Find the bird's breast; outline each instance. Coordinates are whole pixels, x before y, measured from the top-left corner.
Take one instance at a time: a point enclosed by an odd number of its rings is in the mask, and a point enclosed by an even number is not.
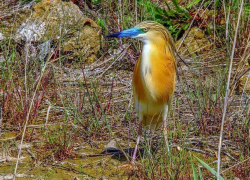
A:
[[[172,94],[174,90],[175,82],[175,67],[174,63],[175,61],[174,57],[168,49],[167,50],[162,47],[148,43],[146,43],[143,48],[141,56],[137,62],[136,66],[134,70],[133,81],[133,87],[134,93],[140,103],[148,103],[157,105],[158,104],[163,104],[167,102],[169,98]]]
[[[144,88],[146,92],[146,98],[149,100],[155,100],[155,89],[153,85],[152,68],[152,48],[150,44],[149,43],[144,45],[142,53],[142,58],[140,66],[141,71],[140,76],[142,80],[144,87]]]

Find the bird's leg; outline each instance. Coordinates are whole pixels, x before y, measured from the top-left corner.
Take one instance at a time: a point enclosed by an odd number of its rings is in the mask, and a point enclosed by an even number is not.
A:
[[[167,132],[167,123],[168,109],[168,105],[166,105],[163,112],[163,117],[162,115],[163,119],[163,129],[164,133],[163,131],[164,135],[164,137],[166,144],[168,153],[170,151],[169,146]]]
[[[140,120],[138,132],[138,135],[136,144],[133,155],[132,160],[132,162],[133,164],[136,158],[136,155],[138,147],[142,134],[142,121]]]

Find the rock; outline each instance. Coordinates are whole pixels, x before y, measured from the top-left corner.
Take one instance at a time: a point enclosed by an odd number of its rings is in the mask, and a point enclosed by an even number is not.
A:
[[[210,50],[211,48],[211,43],[206,37],[204,32],[200,29],[196,27],[193,27],[188,34],[185,39],[179,51],[182,53],[180,54],[189,55],[189,53],[193,54],[194,53],[204,53]],[[176,42],[176,46],[177,48],[182,40],[183,39],[180,39],[180,40]]]
[[[43,0],[36,4],[33,9],[30,10],[24,9],[5,17],[5,22],[0,24],[0,25],[4,24],[3,27],[5,27],[3,37],[9,37],[12,31],[14,34],[14,40],[22,44],[23,44],[23,41],[30,44],[39,50],[40,54],[34,55],[40,59],[42,58],[42,53],[46,53],[43,56],[51,52],[52,51],[51,47],[47,47],[49,45],[58,47],[62,54],[67,54],[67,59],[74,59],[78,58],[87,62],[87,64],[92,63],[96,59],[96,55],[100,48],[100,43],[101,37],[100,33],[101,29],[94,21],[84,16],[84,15],[77,5],[71,2],[64,2],[60,0]],[[40,45],[46,43],[46,48],[44,45]]]
[[[241,78],[240,79],[240,92],[243,92],[243,90],[246,92],[250,92],[250,77],[248,77],[248,73]]]
[[[0,32],[0,41],[4,39],[4,36],[2,32]]]
[[[105,144],[105,148],[104,151],[101,152],[101,154],[110,154],[121,153],[121,151],[117,148],[117,144],[115,140],[111,140],[106,146]]]
[[[39,42],[44,36],[46,31],[45,22],[37,23],[39,22],[25,22],[27,23],[22,23],[20,27],[18,28],[15,36],[15,40],[18,41],[22,40],[26,42]]]
[[[23,22],[28,18],[29,18],[32,13],[32,10],[30,9],[21,9],[17,10],[12,13],[10,13],[2,18],[2,21],[0,21],[0,26],[4,28],[1,29],[4,37],[7,38],[8,38],[13,35]]]
[[[117,144],[115,140],[111,140],[105,147],[106,148],[111,148],[109,147],[116,148],[117,148]]]
[[[5,60],[4,56],[0,55],[0,63],[3,63]]]
[[[96,55],[100,48],[100,28],[92,19],[86,18],[77,6],[71,2],[63,2],[60,0],[49,1],[47,0],[43,0],[39,3],[34,6],[34,12],[31,17],[32,22],[39,22],[39,24],[45,23],[46,31],[43,32],[45,36],[42,36],[42,42],[46,42],[47,40],[56,39],[61,41],[61,47],[63,52],[72,54],[67,58],[72,59],[77,57],[81,57],[89,63],[92,63],[95,59]]]

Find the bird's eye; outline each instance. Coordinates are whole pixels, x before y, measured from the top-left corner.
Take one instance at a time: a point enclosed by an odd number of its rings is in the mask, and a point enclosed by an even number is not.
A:
[[[148,32],[149,28],[143,28],[143,30],[145,33]]]

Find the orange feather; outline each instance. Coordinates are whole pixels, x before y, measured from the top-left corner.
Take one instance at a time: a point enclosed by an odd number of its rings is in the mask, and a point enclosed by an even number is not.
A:
[[[150,51],[148,55],[149,64],[147,68],[148,70],[143,69],[143,61],[140,55],[135,67],[133,75],[133,88],[134,96],[136,104],[136,108],[139,114],[141,113],[142,119],[142,125],[153,129],[157,128],[162,124],[163,120],[161,114],[163,110],[165,104],[170,105],[170,100],[173,94],[175,86],[175,57],[170,50],[168,44],[166,44],[166,41],[161,40],[160,42],[158,38],[157,42],[153,41],[150,42]],[[139,107],[147,107],[147,109]]]

